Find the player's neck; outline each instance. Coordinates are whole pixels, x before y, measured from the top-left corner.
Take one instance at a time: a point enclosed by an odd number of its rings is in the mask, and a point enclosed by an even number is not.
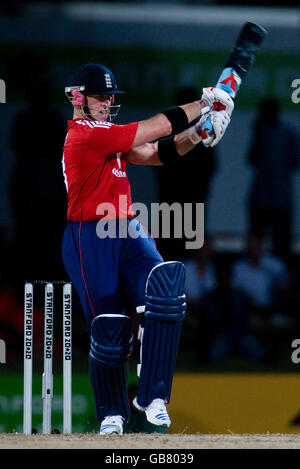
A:
[[[81,112],[76,109],[74,109],[73,114],[73,119],[85,119],[85,117]]]

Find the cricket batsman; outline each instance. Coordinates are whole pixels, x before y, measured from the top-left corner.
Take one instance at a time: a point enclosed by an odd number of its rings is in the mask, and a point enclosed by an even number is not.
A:
[[[127,390],[128,364],[133,342],[131,319],[126,315],[124,297],[129,298],[140,316],[139,336],[140,344],[140,363],[138,367],[139,382],[136,396],[133,402],[134,406],[146,414],[147,420],[153,424],[169,428],[171,423],[165,404],[169,403],[182,322],[185,316],[184,267],[181,262],[164,262],[151,236],[136,219],[132,209],[130,186],[126,171],[126,165],[170,165],[181,158],[202,141],[205,146],[215,146],[221,139],[229,123],[234,104],[228,93],[216,88],[204,88],[201,100],[165,110],[148,119],[123,125],[117,125],[111,122],[121,106],[115,104],[116,97],[124,92],[117,88],[114,74],[106,67],[99,64],[86,64],[79,67],[68,80],[65,91],[73,107],[73,119],[68,121],[68,129],[65,141],[62,165],[68,197],[67,225],[63,236],[62,253],[65,268],[79,295],[90,336],[89,369],[101,435],[123,433],[123,423],[130,419],[130,408]],[[214,131],[208,135],[200,129],[209,115]],[[197,123],[189,128],[190,123],[197,119]]]

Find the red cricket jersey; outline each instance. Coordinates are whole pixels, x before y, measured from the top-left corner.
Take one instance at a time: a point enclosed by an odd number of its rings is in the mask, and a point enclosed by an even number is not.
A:
[[[126,172],[126,165],[124,154],[129,153],[137,131],[138,121],[125,125],[118,125],[108,122],[92,121],[81,119],[68,120],[68,130],[64,146],[63,169],[68,196],[68,209],[67,220],[72,221],[84,221],[97,220],[103,218],[132,218],[134,214],[131,208],[131,193],[129,181]],[[113,211],[110,205],[104,206],[108,203],[113,205]]]

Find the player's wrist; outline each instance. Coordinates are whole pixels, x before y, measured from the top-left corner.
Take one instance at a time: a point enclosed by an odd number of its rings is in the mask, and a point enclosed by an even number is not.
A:
[[[205,132],[203,132],[202,127],[202,126],[206,120],[209,114],[210,113],[204,113],[200,118],[198,122],[193,126],[187,129],[187,136],[190,142],[194,145],[196,145],[202,141],[206,136]]]
[[[205,114],[205,113],[209,112],[210,108],[210,104],[208,102],[201,98],[200,100],[194,101],[200,108],[200,116]]]
[[[187,136],[191,143],[193,143],[193,145],[196,145],[202,141],[201,130],[201,128],[196,125],[193,125],[195,126],[189,128],[187,132]]]

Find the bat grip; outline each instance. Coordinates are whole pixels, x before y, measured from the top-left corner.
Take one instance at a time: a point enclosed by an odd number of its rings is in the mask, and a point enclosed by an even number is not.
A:
[[[201,134],[202,138],[206,138],[208,135],[213,133],[213,127],[212,125],[210,116],[209,115],[205,122],[202,126],[201,130]]]
[[[222,73],[216,85],[216,88],[219,88],[226,92],[233,98],[235,97],[237,91],[240,84],[240,79],[236,73],[234,76],[233,69],[225,69]],[[202,139],[206,139],[208,135],[212,135],[214,133],[212,123],[209,115],[204,124],[202,125],[201,132]],[[218,103],[214,103],[213,107],[215,111],[216,110],[220,111],[226,108]],[[234,80],[237,80],[237,83],[234,83],[234,87],[233,84]],[[224,75],[225,77],[225,83],[224,80]],[[225,84],[228,82],[230,84]],[[233,86],[233,89],[230,87]]]

